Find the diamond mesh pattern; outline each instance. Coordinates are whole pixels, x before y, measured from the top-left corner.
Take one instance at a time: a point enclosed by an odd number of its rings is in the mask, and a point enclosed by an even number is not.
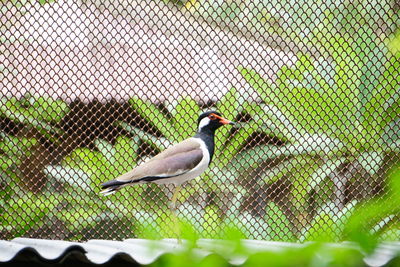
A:
[[[227,229],[240,232],[242,237],[254,239],[300,241],[318,239],[345,240],[344,223],[357,207],[367,206],[370,200],[390,200],[389,214],[378,219],[372,232],[382,232],[384,238],[390,239],[399,233],[393,226],[399,218],[398,206],[388,176],[399,159],[399,125],[400,53],[398,5],[393,1],[262,1],[183,1],[6,1],[1,3],[0,106],[1,223],[0,238],[7,239],[19,236],[59,239],[84,240],[92,238],[117,239],[148,236],[175,237],[177,220],[190,224],[201,237],[225,237]],[[174,187],[150,184],[128,187],[109,197],[99,196],[100,184],[114,178],[153,156],[170,145],[191,136],[196,132],[198,114],[208,109],[217,109],[227,118],[238,122],[239,126],[221,128],[217,133],[216,153],[208,171],[200,177],[185,184],[179,196],[175,215],[168,209]]]

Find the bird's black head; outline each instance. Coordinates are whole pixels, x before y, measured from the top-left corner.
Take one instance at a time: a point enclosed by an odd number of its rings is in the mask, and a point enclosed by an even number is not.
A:
[[[234,122],[228,120],[224,118],[223,118],[221,114],[215,111],[207,111],[209,112],[205,112],[199,116],[198,123],[198,130],[199,132],[210,131],[214,131],[220,127],[224,125],[229,124],[234,125]]]

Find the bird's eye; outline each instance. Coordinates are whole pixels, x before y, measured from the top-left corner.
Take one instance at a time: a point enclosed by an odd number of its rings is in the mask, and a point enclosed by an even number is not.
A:
[[[214,120],[216,119],[216,116],[212,114],[212,115],[209,116],[209,119]]]

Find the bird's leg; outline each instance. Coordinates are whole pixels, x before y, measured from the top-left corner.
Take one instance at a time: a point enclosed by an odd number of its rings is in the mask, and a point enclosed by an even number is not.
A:
[[[174,193],[171,200],[171,209],[174,213],[176,209],[176,204],[177,198],[181,189],[181,186],[179,185],[178,184],[175,188]]]
[[[176,204],[177,198],[181,189],[181,185],[177,185],[174,190],[174,193],[171,199],[171,203],[170,207],[172,216],[172,221],[173,225],[172,226],[177,236],[177,241],[180,245],[181,242],[181,238],[180,240],[181,233],[180,224],[177,217],[176,212]]]

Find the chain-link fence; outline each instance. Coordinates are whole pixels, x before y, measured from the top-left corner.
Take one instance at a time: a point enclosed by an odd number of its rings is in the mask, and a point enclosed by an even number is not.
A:
[[[0,238],[7,239],[19,236],[59,239],[120,239],[153,235],[174,238],[177,220],[191,225],[199,236],[219,238],[229,229],[245,238],[275,240],[345,239],[345,221],[357,210],[365,211],[366,230],[382,234],[383,239],[398,238],[399,200],[389,174],[400,156],[399,115],[400,61],[399,6],[396,1],[208,1],[186,0],[164,1],[23,1],[13,0],[1,2],[1,52],[0,56],[1,94],[0,132],[1,212]],[[235,127],[223,127],[216,132],[216,151],[212,163],[202,176],[183,185],[174,215],[169,207],[174,187],[154,184],[143,184],[124,188],[112,196],[100,196],[101,185],[138,165],[171,145],[195,134],[199,114],[206,110],[218,110],[228,119],[238,122]]]

